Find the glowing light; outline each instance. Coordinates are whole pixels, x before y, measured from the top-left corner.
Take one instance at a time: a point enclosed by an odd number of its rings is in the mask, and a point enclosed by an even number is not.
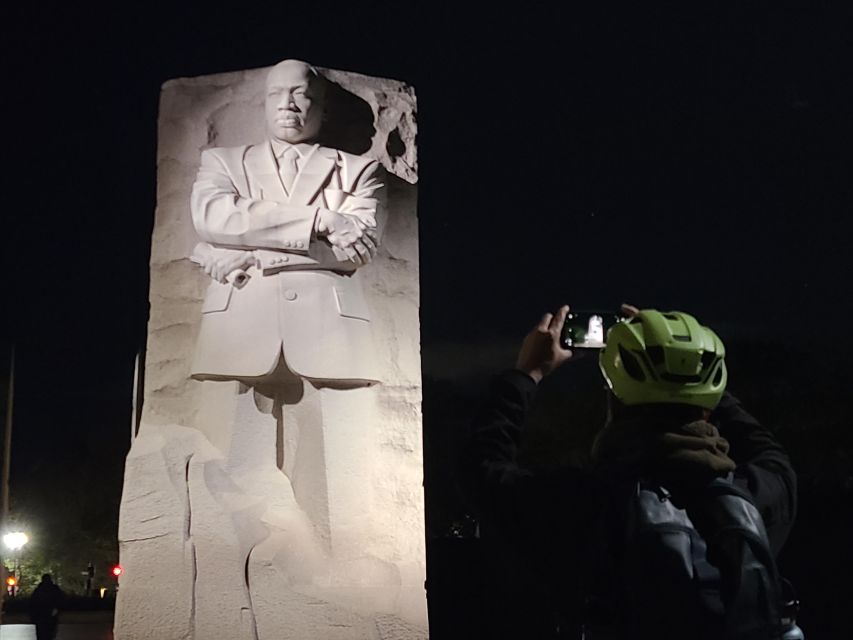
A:
[[[17,585],[17,580],[14,576],[10,576],[6,579],[6,583],[9,587],[13,587]]]
[[[29,542],[29,537],[25,533],[18,531],[14,532],[9,532],[3,536],[3,541],[6,547],[11,550],[18,550],[20,549]]]
[[[105,598],[105,595],[107,591],[107,588],[105,587],[101,587],[100,590],[100,595],[101,599]]]
[[[115,577],[119,577],[123,572],[123,568],[119,565],[115,565],[112,570],[112,572]]]

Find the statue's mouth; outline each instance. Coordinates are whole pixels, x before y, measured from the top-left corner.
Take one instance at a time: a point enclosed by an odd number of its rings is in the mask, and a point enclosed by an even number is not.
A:
[[[276,119],[276,123],[283,126],[288,127],[301,127],[301,122],[299,118],[294,116],[285,116]]]

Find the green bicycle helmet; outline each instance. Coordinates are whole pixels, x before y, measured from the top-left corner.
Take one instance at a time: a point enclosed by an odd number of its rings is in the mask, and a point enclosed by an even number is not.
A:
[[[726,387],[727,373],[724,360],[725,348],[719,337],[710,329],[701,325],[689,314],[677,311],[665,312],[648,309],[627,320],[616,324],[608,331],[606,346],[599,356],[599,366],[613,394],[625,405],[652,404],[684,404],[711,410],[717,405]]]

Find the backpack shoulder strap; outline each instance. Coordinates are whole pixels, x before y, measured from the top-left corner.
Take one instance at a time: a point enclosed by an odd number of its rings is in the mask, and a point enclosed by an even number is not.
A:
[[[653,481],[637,481],[628,505],[628,518],[626,522],[622,571],[625,580],[627,609],[633,619],[628,622],[645,633],[661,638],[721,638],[723,608],[719,593],[719,572],[707,561],[706,546],[687,512],[673,504],[667,488]]]
[[[780,637],[782,595],[780,579],[761,515],[747,494],[727,480],[718,479],[713,481],[692,500],[687,510],[699,533],[707,545],[708,559],[720,572],[721,592],[725,613],[725,638],[746,639]]]

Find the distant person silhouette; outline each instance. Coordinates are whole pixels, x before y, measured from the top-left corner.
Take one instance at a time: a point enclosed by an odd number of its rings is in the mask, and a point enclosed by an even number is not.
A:
[[[59,610],[65,595],[60,588],[54,583],[50,574],[44,574],[39,585],[34,590],[30,600],[30,615],[31,621],[36,627],[36,634],[37,640],[52,640],[57,636]]]

